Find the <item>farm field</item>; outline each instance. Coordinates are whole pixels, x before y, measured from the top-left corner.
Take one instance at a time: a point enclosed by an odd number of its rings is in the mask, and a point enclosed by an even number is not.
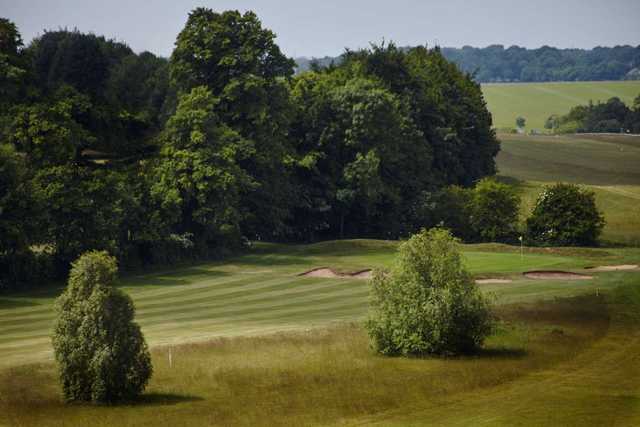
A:
[[[640,163],[640,137],[630,136],[607,136],[585,135],[557,136],[532,136],[505,134],[500,134],[501,151],[496,159],[500,175],[509,182],[517,183],[521,190],[523,200],[522,209],[523,220],[529,214],[543,185],[561,181],[585,185],[594,190],[598,207],[603,211],[607,222],[603,232],[603,239],[607,242],[640,246]]]
[[[366,280],[309,278],[296,275],[313,267],[328,266],[344,272],[389,264],[396,243],[383,241],[355,240],[296,246],[261,244],[244,256],[222,263],[206,263],[191,267],[123,278],[119,285],[133,297],[137,307],[137,318],[153,350],[155,373],[147,393],[138,405],[109,408],[62,404],[49,349],[53,297],[59,290],[39,295],[1,297],[0,302],[0,424],[15,425],[210,425],[215,423],[246,425],[308,425],[329,423],[399,425],[428,423],[435,416],[449,423],[487,425],[523,423],[545,420],[584,420],[596,413],[625,421],[638,420],[638,383],[630,380],[639,370],[640,272],[593,272],[594,280],[534,280],[522,278],[521,272],[536,269],[559,269],[581,271],[587,266],[640,262],[640,249],[527,249],[522,258],[517,248],[494,244],[464,245],[466,263],[476,277],[510,277],[513,283],[480,286],[495,297],[500,325],[481,355],[450,360],[385,358],[372,355],[360,323],[366,314],[368,290]],[[566,405],[567,411],[548,414],[549,405]],[[464,396],[463,409],[442,413],[444,408],[459,404]],[[172,366],[167,365],[169,348],[172,352]],[[593,375],[606,367],[607,375]]]
[[[617,97],[629,105],[640,93],[640,81],[615,81],[611,82],[564,82],[542,83],[508,83],[482,84],[482,90],[489,110],[493,116],[493,125],[497,128],[514,128],[516,118],[521,115],[527,120],[526,125],[527,129],[533,129],[544,130],[544,123],[551,114],[567,114],[572,107],[579,105],[586,105],[590,100],[594,102],[605,101],[612,97]]]

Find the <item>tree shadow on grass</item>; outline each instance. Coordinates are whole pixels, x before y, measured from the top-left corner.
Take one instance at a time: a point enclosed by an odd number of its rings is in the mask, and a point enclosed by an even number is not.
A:
[[[426,359],[424,360],[433,359],[454,359],[458,360],[473,359],[520,359],[525,357],[528,355],[527,351],[521,348],[495,347],[489,347],[487,348],[481,348],[470,353],[451,355],[446,355],[428,354],[407,356],[410,358],[417,359]],[[405,357],[400,355],[394,355],[390,356],[386,356],[384,357],[400,358]]]
[[[183,395],[171,393],[161,393],[153,392],[151,393],[146,393],[142,395],[132,403],[135,406],[160,406],[173,405],[181,403],[195,402],[205,400],[202,397],[190,395]]]
[[[16,308],[31,307],[40,305],[32,301],[13,298],[9,299],[5,298],[0,298],[0,309],[11,309]]]
[[[517,186],[521,185],[525,183],[526,182],[522,180],[515,177],[503,175],[496,175],[496,178],[498,182],[509,185],[513,186]]]
[[[505,359],[520,359],[525,357],[527,353],[524,349],[520,348],[496,347],[491,347],[487,348],[483,348],[477,351],[473,356],[480,358]]]
[[[294,255],[283,255],[279,254],[275,255],[249,254],[232,260],[239,264],[254,267],[284,266],[301,265],[308,265],[310,255],[306,254]]]
[[[165,273],[161,272],[151,272],[148,274],[142,274],[126,277],[120,281],[119,285],[126,286],[150,285],[159,286],[179,286],[192,284],[203,278],[219,278],[230,275],[230,273],[217,270],[210,270],[205,268],[191,267],[186,267],[182,269]]]

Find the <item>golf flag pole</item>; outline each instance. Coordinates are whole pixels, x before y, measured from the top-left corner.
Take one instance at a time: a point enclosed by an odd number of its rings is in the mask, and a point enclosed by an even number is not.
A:
[[[519,236],[521,251],[521,261],[523,261],[523,236]]]

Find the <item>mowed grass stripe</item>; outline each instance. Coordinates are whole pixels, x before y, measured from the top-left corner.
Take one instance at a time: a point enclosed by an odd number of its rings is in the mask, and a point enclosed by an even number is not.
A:
[[[165,285],[165,287],[160,289],[156,287],[150,288],[144,285],[142,289],[132,286],[126,283],[119,287],[131,295],[137,301],[142,302],[148,299],[170,299],[177,294],[182,293],[186,291],[190,291],[194,292],[201,289],[206,289],[214,287],[240,285],[256,282],[256,277],[235,275],[228,275],[221,279],[211,279],[178,285]]]
[[[227,313],[231,313],[231,317],[235,318],[237,314],[249,313],[262,309],[268,309],[304,305],[308,302],[319,301],[327,294],[329,299],[367,296],[368,290],[367,286],[344,286],[346,283],[338,283],[334,280],[320,282],[325,286],[301,286],[288,292],[283,292],[252,295],[237,299],[208,300],[198,303],[186,302],[180,305],[171,305],[155,309],[148,313],[140,310],[136,318],[142,326],[160,324],[185,318],[200,318],[213,319],[230,317]],[[45,337],[49,335],[53,320],[49,320],[46,325],[42,322],[36,322],[5,329],[0,337],[0,343],[26,340],[38,337]],[[282,300],[287,302],[279,304]]]
[[[272,315],[276,316],[280,313],[291,309],[304,308],[309,305],[314,304],[332,304],[343,300],[347,297],[353,297],[365,303],[368,293],[368,289],[351,289],[347,288],[345,291],[332,293],[328,295],[316,294],[300,297],[285,298],[286,301],[279,304],[271,301],[238,307],[234,305],[212,311],[205,309],[198,311],[183,312],[170,316],[165,313],[144,317],[139,317],[138,320],[143,327],[160,324],[168,320],[179,321],[197,320],[203,318],[212,319],[234,319],[255,313],[257,311],[268,312],[270,316]]]
[[[175,322],[157,327],[142,327],[150,346],[167,344],[202,341],[218,337],[228,337],[242,335],[254,335],[292,330],[329,324],[344,321],[353,321],[363,318],[366,312],[366,304],[362,300],[335,305],[328,306],[319,306],[311,309],[305,308],[282,313],[275,318],[268,314],[258,315],[246,317],[231,324],[224,322],[213,322],[209,319],[197,321]],[[52,358],[51,339],[47,336],[37,339],[32,339],[26,342],[13,344],[1,351],[3,356],[0,365],[5,364],[26,363],[32,361],[41,361]],[[189,329],[189,335],[184,334],[185,329]],[[328,315],[332,320],[327,320]]]
[[[206,288],[200,288],[194,291],[186,289],[183,293],[174,295],[170,300],[164,297],[160,298],[146,299],[142,302],[138,299],[134,298],[137,309],[144,310],[162,306],[168,302],[173,304],[183,302],[196,302],[204,298],[231,298],[238,296],[246,295],[275,290],[294,290],[307,285],[299,284],[305,280],[298,277],[286,277],[269,280],[254,280],[249,282],[222,287],[218,286]]]
[[[138,314],[151,313],[155,311],[166,311],[168,303],[174,308],[184,305],[200,304],[203,300],[211,301],[222,298],[226,301],[235,300],[239,297],[264,294],[269,295],[275,291],[279,294],[294,292],[311,291],[314,286],[323,286],[327,283],[334,283],[337,287],[346,283],[344,279],[339,279],[330,281],[316,282],[312,279],[300,278],[296,277],[289,280],[279,280],[273,285],[274,280],[268,281],[253,282],[243,286],[235,286],[226,290],[201,288],[194,293],[186,290],[180,296],[167,302],[163,297],[161,301],[151,300],[145,304],[140,304],[137,298],[133,298]],[[46,309],[36,315],[20,316],[0,320],[0,324],[3,328],[3,333],[8,333],[17,329],[27,330],[53,320],[54,315],[51,304]],[[291,284],[297,285],[292,288]]]
[[[151,304],[161,301],[168,301],[173,302],[180,299],[175,296],[193,295],[205,293],[209,296],[216,294],[222,295],[225,291],[216,291],[219,289],[236,289],[243,285],[257,285],[255,284],[265,285],[274,282],[283,283],[281,279],[263,280],[257,283],[255,278],[251,279],[244,278],[237,280],[227,280],[222,282],[214,283],[208,282],[191,285],[181,285],[180,289],[158,295],[151,291],[144,291],[132,292],[124,287],[120,288],[131,295],[137,307],[145,307],[147,301]],[[4,313],[0,313],[0,325],[4,325],[19,321],[32,321],[52,318],[52,306],[53,300],[49,300],[48,304],[44,304],[36,309],[31,309],[28,313],[24,313],[21,309],[7,309]],[[226,286],[224,288],[220,288],[221,284]]]
[[[230,310],[222,315],[218,316],[189,316],[178,319],[174,318],[162,319],[158,321],[140,321],[143,332],[147,335],[152,345],[160,338],[165,340],[179,336],[181,341],[196,338],[189,334],[185,335],[184,330],[201,329],[205,328],[212,331],[205,335],[210,338],[223,334],[228,335],[232,329],[240,334],[248,328],[241,326],[246,323],[264,322],[266,328],[296,320],[307,325],[319,321],[325,324],[328,317],[335,321],[361,318],[366,311],[366,299],[368,292],[358,294],[352,294],[350,298],[345,298],[345,294],[332,295],[328,297],[311,299],[304,301],[311,304],[301,304],[299,300],[291,303],[273,306],[269,309],[256,312],[255,308]],[[28,337],[16,337],[2,349],[3,358],[19,359],[21,355],[28,355],[41,347],[41,352],[50,352],[50,337],[46,335],[36,335]],[[256,331],[265,330],[258,325],[254,324],[250,327]],[[232,325],[225,322],[229,320],[235,320]]]
[[[290,300],[294,295],[299,301],[301,296],[322,294],[338,292],[346,286],[350,288],[362,287],[364,283],[352,283],[348,285],[344,279],[332,279],[314,283],[304,283],[294,287],[290,287],[290,281],[262,288],[251,288],[229,293],[220,298],[213,298],[217,295],[201,295],[197,298],[180,299],[175,301],[158,303],[137,310],[137,319],[149,319],[161,316],[165,318],[175,313],[184,313],[186,309],[191,313],[198,313],[204,310],[215,310],[219,308],[228,307],[238,304],[242,304],[246,307],[250,307],[254,304],[266,305],[272,302],[278,302],[284,299]],[[45,318],[27,323],[19,321],[12,322],[11,326],[5,323],[0,343],[15,339],[20,339],[20,335],[27,335],[34,330],[42,330],[45,326],[51,328],[54,318],[52,313]],[[301,279],[302,282],[314,280],[312,279]]]
[[[223,307],[240,303],[245,304],[251,304],[255,302],[261,302],[280,301],[284,298],[300,297],[301,296],[338,292],[345,288],[352,289],[362,287],[357,285],[347,286],[343,283],[337,283],[334,281],[327,281],[320,284],[312,285],[307,284],[298,286],[293,288],[287,284],[280,286],[273,286],[266,289],[248,289],[243,292],[237,292],[227,295],[222,298],[208,298],[204,301],[201,299],[190,299],[172,302],[170,309],[165,306],[160,305],[137,310],[138,316],[143,317],[147,317],[159,313],[169,314],[170,313],[186,307],[193,309],[202,307],[207,308],[214,308]]]
[[[262,322],[268,326],[284,323],[299,319],[304,322],[319,321],[326,325],[328,316],[333,320],[346,318],[355,319],[363,317],[367,310],[366,299],[354,300],[343,302],[339,297],[336,301],[330,301],[310,307],[296,306],[252,314],[242,313],[235,313],[238,317],[230,327],[237,327],[245,322]],[[167,324],[149,325],[143,326],[143,331],[154,339],[162,332],[175,332],[178,336],[185,328],[208,327],[214,327],[221,324],[225,327],[224,322],[206,323],[211,319],[203,320],[192,319],[179,322],[172,325]]]

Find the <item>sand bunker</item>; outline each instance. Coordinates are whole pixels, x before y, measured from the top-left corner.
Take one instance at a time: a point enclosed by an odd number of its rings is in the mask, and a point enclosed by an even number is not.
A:
[[[512,283],[512,280],[510,279],[489,278],[488,278],[484,279],[476,279],[475,282],[477,284],[501,284]]]
[[[530,271],[522,274],[527,278],[541,280],[552,280],[556,279],[563,280],[586,280],[593,279],[592,276],[576,273],[560,271]]]
[[[299,276],[308,277],[331,278],[345,278],[368,279],[371,277],[372,273],[371,269],[367,269],[354,272],[350,273],[339,273],[329,268],[325,267],[317,268],[303,273]]]
[[[590,267],[586,268],[590,271],[622,271],[633,270],[638,269],[638,265],[626,264],[624,265],[610,265],[606,266]]]

